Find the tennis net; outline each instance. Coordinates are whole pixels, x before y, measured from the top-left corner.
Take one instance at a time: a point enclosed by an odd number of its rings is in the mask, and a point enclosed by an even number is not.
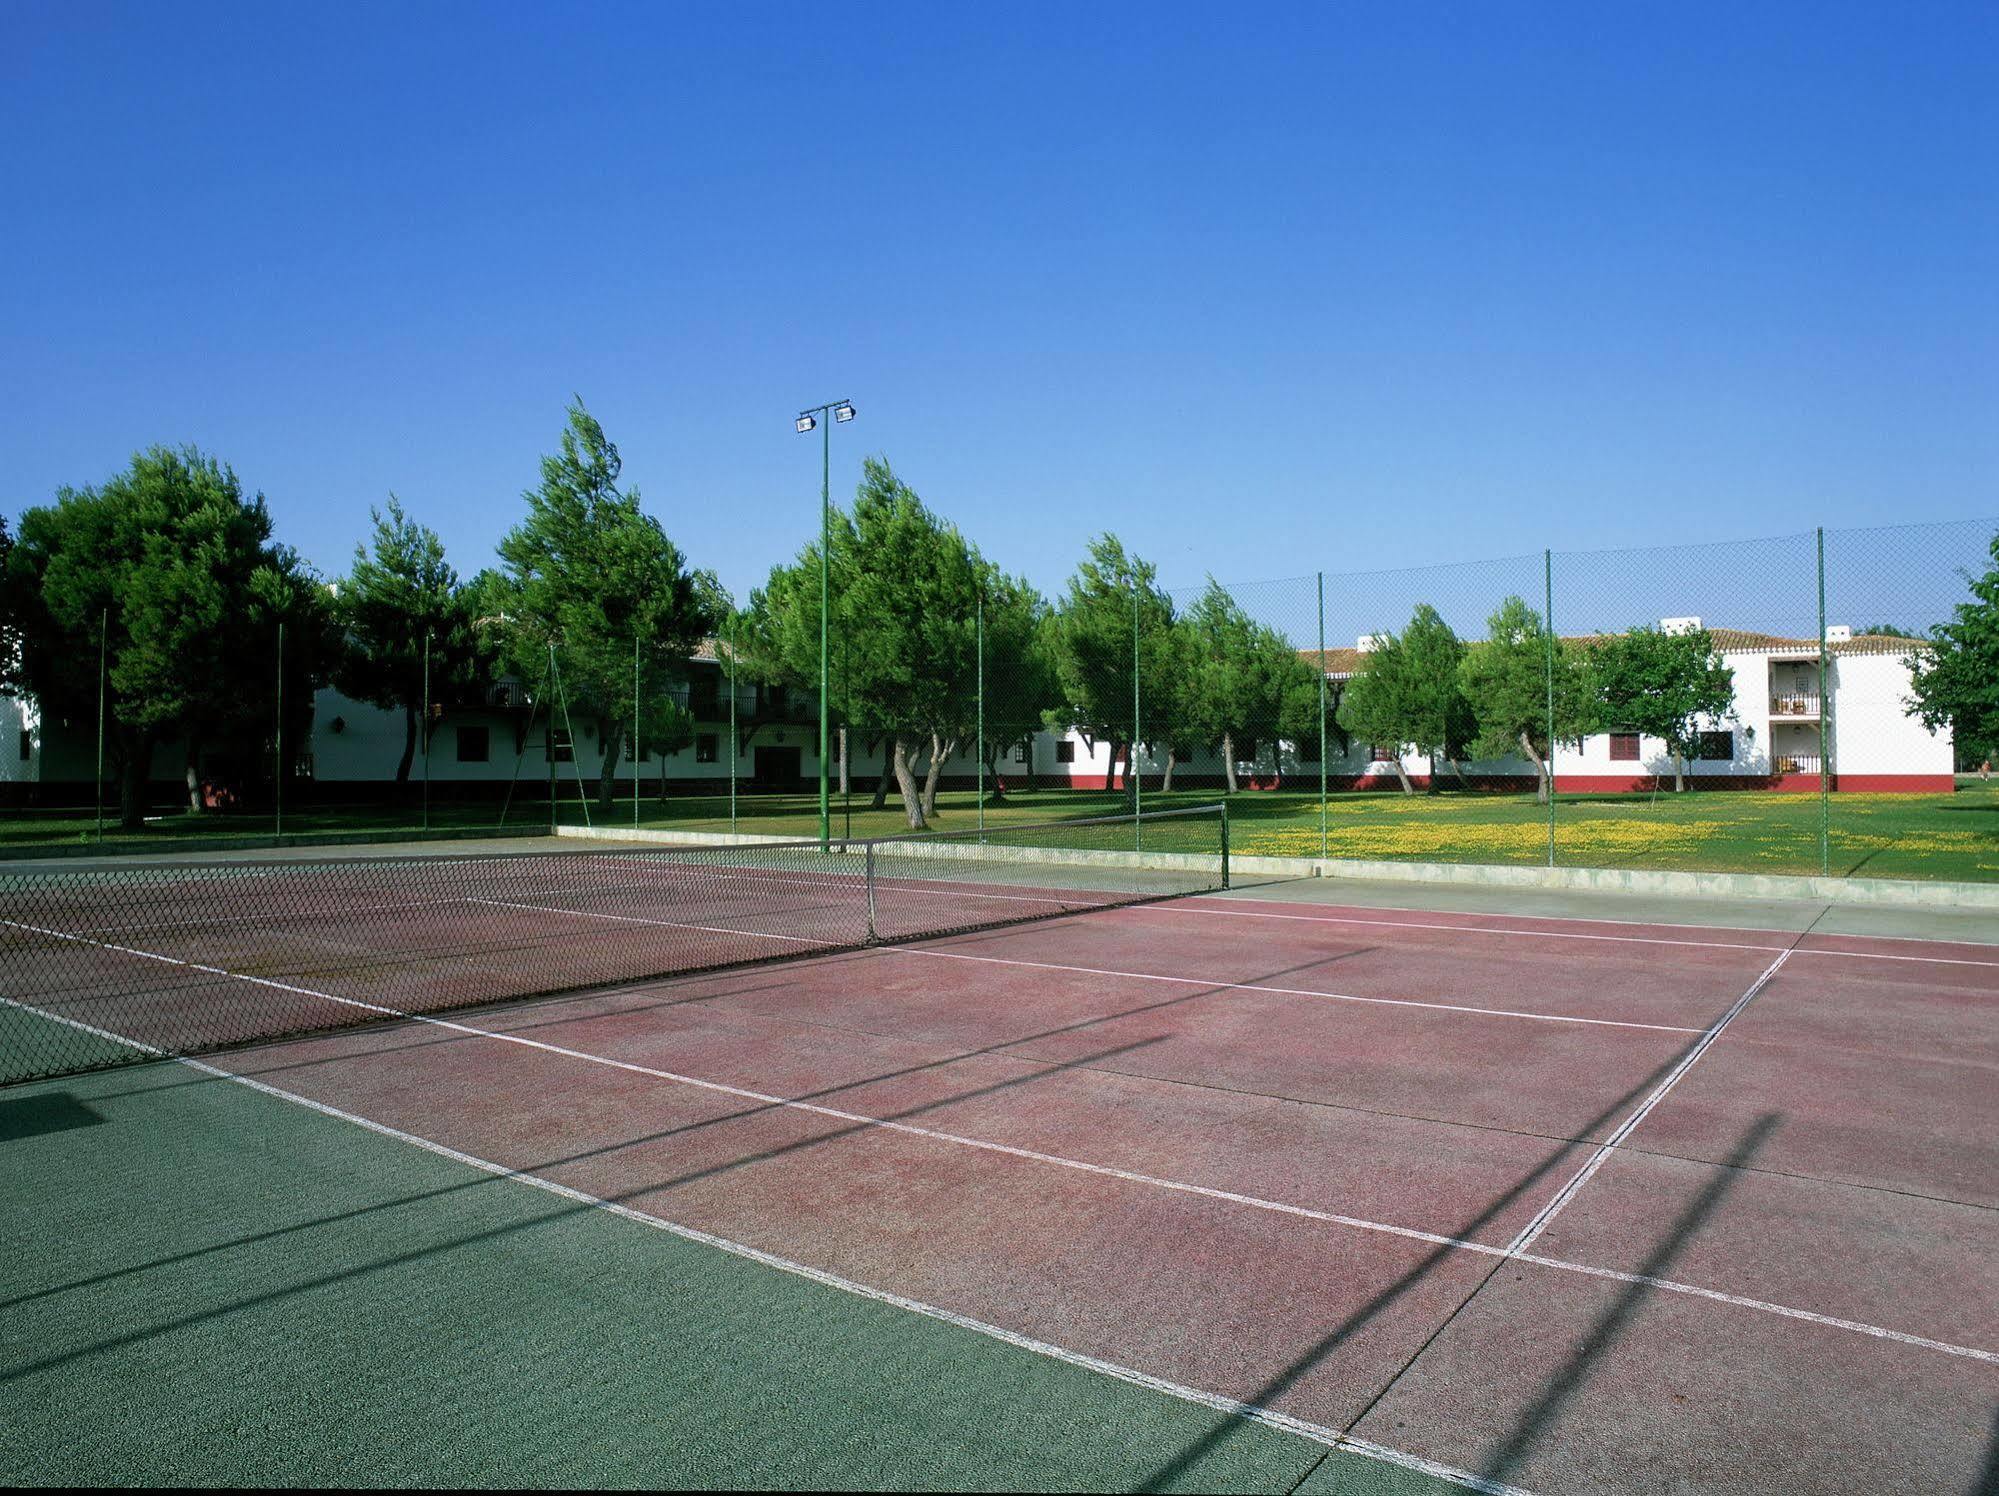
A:
[[[0,874],[0,1085],[485,1003],[621,984],[765,961],[804,958],[1220,889],[1228,885],[1226,808],[1211,807],[835,843],[795,842],[278,861],[210,861]]]

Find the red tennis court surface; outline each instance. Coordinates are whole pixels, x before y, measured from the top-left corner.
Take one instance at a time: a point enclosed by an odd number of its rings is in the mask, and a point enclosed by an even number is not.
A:
[[[1999,945],[1357,908],[1312,902],[1202,898],[365,1029],[234,1053],[216,1063],[296,1097],[1068,1353],[1232,1400],[1485,1483],[1541,1490],[1989,1491],[1999,1455]],[[1164,1457],[1161,1480],[1198,1451]]]

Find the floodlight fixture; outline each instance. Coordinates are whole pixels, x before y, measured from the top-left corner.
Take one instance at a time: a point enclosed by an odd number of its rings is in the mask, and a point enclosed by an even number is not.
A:
[[[817,427],[817,419],[812,413],[802,413],[795,420],[795,430],[800,434],[807,434]]]
[[[836,422],[843,423],[851,421],[855,415],[855,410],[851,402],[843,401],[834,407],[834,418]]]

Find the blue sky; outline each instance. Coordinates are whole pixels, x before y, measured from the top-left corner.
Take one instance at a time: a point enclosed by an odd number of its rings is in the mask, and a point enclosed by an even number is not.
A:
[[[1999,501],[1999,7],[1325,5],[1223,18],[1223,7],[113,6],[0,7],[0,433],[11,512],[111,474],[143,444],[197,442],[267,494],[284,538],[336,574],[389,490],[443,534],[464,573],[486,564],[578,392],[624,450],[626,476],[691,557],[742,593],[815,524],[820,452],[789,425],[800,405],[851,396],[861,417],[835,433],[836,492],[877,452],[999,562],[1055,590],[1092,532],[1114,528],[1174,582],[1239,581],[1514,554],[1994,514]]]

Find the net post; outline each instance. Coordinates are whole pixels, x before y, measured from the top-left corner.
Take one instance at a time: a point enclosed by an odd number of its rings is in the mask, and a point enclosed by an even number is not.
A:
[[[1544,549],[1544,632],[1546,637],[1545,666],[1547,739],[1545,774],[1547,802],[1547,830],[1546,861],[1551,870],[1556,864],[1556,814],[1555,779],[1556,729],[1555,680],[1558,644],[1553,616],[1552,549]]]
[[[1229,807],[1227,802],[1223,801],[1220,806],[1220,859],[1221,887],[1225,891],[1231,887],[1230,836]]]
[[[876,850],[872,842],[864,844],[864,874],[867,922],[867,944],[872,945],[878,943],[878,932],[876,898]]]
[[[1819,775],[1821,876],[1830,877],[1829,814],[1830,776],[1828,718],[1831,708],[1826,621],[1826,584],[1824,530],[1822,526],[1816,529],[1819,725],[1820,771]]]

